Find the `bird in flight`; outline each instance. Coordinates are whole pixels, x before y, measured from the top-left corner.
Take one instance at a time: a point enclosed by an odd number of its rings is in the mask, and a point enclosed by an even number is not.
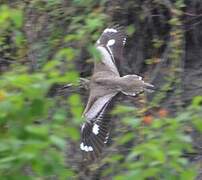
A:
[[[135,96],[140,93],[146,91],[150,92],[153,85],[144,82],[140,76],[134,74],[121,77],[118,70],[116,65],[116,61],[122,56],[123,49],[126,42],[126,36],[122,27],[117,26],[113,26],[104,30],[100,37],[97,41],[95,46],[100,55],[101,60],[94,63],[94,71],[90,81],[90,92],[87,104],[83,113],[83,115],[86,121],[81,128],[81,138],[80,149],[82,150],[84,159],[90,160],[94,160],[98,158],[108,140],[109,136],[110,124],[110,120],[102,117],[107,107],[114,96],[121,92],[126,95],[131,96]]]

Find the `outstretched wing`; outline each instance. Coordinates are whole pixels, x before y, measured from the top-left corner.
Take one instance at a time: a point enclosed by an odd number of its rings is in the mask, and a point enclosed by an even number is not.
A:
[[[85,117],[87,121],[83,124],[81,129],[82,139],[80,146],[80,148],[83,152],[84,156],[84,159],[91,160],[93,160],[97,158],[101,153],[104,146],[107,142],[108,136],[109,136],[110,124],[110,120],[106,118],[102,118],[106,108],[110,102],[112,98],[116,95],[116,93],[112,93],[99,98],[94,102],[87,112],[85,112],[84,117]]]
[[[97,50],[101,53],[102,57],[102,62],[112,71],[116,74],[119,75],[116,65],[120,58],[122,58],[123,54],[123,50],[126,40],[126,36],[124,32],[122,27],[114,26],[115,27],[107,28],[105,29],[99,39],[97,40],[96,45]],[[95,68],[96,70],[96,66],[95,64]]]
[[[80,145],[80,149],[84,152],[84,158],[91,160],[97,158],[102,151],[104,145],[107,141],[109,135],[110,123],[109,119],[104,119],[103,116],[105,110],[111,100],[117,93],[107,87],[102,86],[95,83],[94,85],[91,80],[90,94],[88,102],[84,112],[84,116],[86,120],[81,129],[82,136],[82,140]],[[110,28],[105,29],[99,39],[97,40],[96,45],[97,50],[101,53],[101,61],[95,63],[93,76],[95,79],[101,76],[120,76],[116,66],[116,60],[122,55],[122,51],[126,41],[126,37],[123,31],[120,27],[115,26]]]

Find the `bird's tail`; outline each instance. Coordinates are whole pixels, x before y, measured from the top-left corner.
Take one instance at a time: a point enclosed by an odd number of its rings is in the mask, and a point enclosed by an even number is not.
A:
[[[122,77],[122,81],[121,86],[122,84],[121,91],[122,93],[129,96],[135,96],[139,94],[144,92],[145,91],[150,93],[154,91],[155,90],[153,85],[149,83],[144,82],[140,76],[136,75],[127,75]]]

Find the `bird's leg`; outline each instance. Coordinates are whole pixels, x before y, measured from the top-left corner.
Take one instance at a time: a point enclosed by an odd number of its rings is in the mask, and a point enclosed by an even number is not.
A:
[[[86,78],[80,78],[79,82],[79,86],[87,90],[89,90],[90,84],[90,80]]]
[[[89,90],[90,82],[90,80],[86,78],[80,78],[77,83],[73,84],[74,83],[71,83],[61,86],[58,88],[57,89],[57,93],[55,94],[59,95],[63,95],[73,92],[81,91],[79,90],[82,89]]]
[[[68,89],[69,88],[79,86],[77,87],[83,88],[87,90],[89,89],[90,81],[89,79],[85,78],[79,78],[78,82],[75,84],[70,83],[63,86],[61,89]]]

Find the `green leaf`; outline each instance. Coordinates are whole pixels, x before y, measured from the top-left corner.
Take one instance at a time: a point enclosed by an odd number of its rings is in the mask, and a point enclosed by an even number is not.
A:
[[[71,48],[65,48],[61,49],[58,53],[57,52],[56,59],[61,59],[65,58],[66,60],[71,61],[74,59],[75,55],[75,50]]]
[[[25,130],[30,133],[35,135],[47,137],[49,133],[49,126],[45,125],[29,125],[25,127]]]
[[[193,107],[197,107],[202,106],[202,96],[198,96],[194,97],[194,99],[192,101],[192,105]]]
[[[12,20],[17,28],[18,28],[22,27],[23,21],[23,15],[22,11],[13,9],[11,15]]]
[[[202,122],[201,117],[193,117],[193,121],[192,122],[195,128],[201,132],[202,132]]]
[[[79,133],[78,128],[70,127],[68,127],[67,130],[67,134],[72,140],[77,141],[79,140],[80,136],[80,131]]]
[[[133,117],[124,117],[123,119],[122,117],[122,122],[127,125],[129,125],[129,126],[134,128],[138,128],[141,123],[141,120],[137,118]]]
[[[196,170],[197,169],[192,168],[194,169],[189,169],[185,171],[183,171],[180,175],[180,179],[185,180],[197,179],[196,178],[196,173],[197,175]]]
[[[101,59],[101,55],[99,51],[98,51],[94,45],[90,45],[89,47],[88,45],[88,51],[95,61],[99,62]]]
[[[126,113],[131,112],[136,112],[136,109],[134,107],[128,106],[127,106],[120,105],[116,106],[114,110],[112,112],[113,115],[118,114]]]
[[[66,141],[62,138],[58,137],[54,135],[50,135],[50,141],[58,147],[64,150],[66,145]]]
[[[121,136],[118,140],[118,144],[122,145],[123,144],[127,143],[132,140],[133,140],[135,136],[134,132],[129,132],[131,133],[127,133]]]
[[[128,26],[127,27],[127,34],[128,36],[132,36],[134,34],[135,30],[135,29],[134,25],[130,25]]]
[[[79,119],[77,120],[81,119],[81,114],[82,116],[83,109],[81,105],[82,104],[80,98],[81,97],[77,94],[74,94],[72,95],[68,98],[68,102],[70,105],[71,112],[74,118]]]
[[[30,108],[30,112],[32,116],[39,116],[43,114],[45,106],[44,108],[44,101],[41,99],[34,99],[31,103]]]

